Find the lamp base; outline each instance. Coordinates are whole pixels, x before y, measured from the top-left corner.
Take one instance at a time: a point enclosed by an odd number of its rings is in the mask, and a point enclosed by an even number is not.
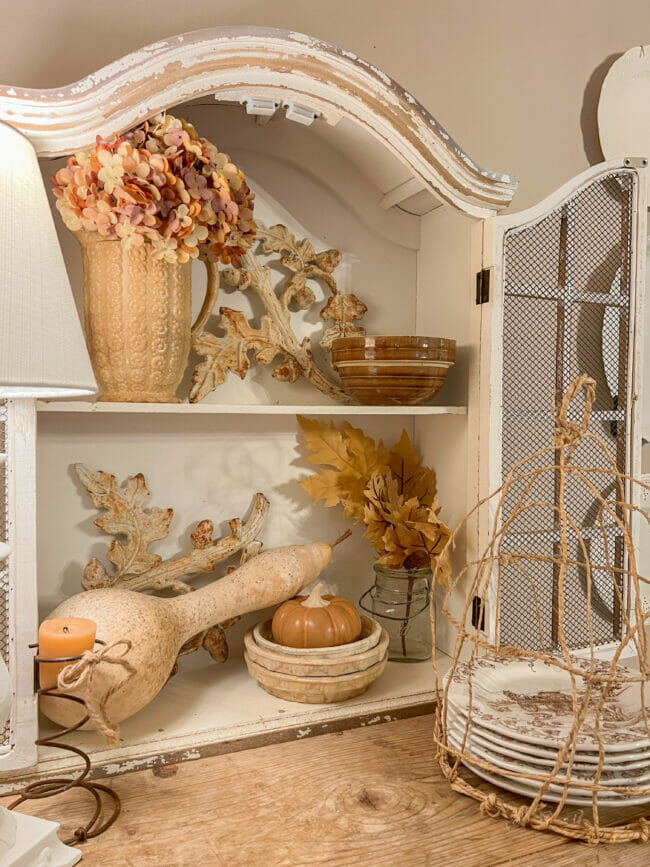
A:
[[[58,837],[56,832],[60,827],[58,823],[24,814],[9,811],[0,807],[0,867],[39,867],[44,864],[50,867],[68,867],[77,863],[83,855],[78,849],[65,845]]]

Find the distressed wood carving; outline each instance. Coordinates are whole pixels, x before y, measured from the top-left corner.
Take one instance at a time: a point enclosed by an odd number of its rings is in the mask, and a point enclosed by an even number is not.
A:
[[[258,328],[252,327],[243,313],[226,307],[220,307],[220,324],[224,333],[219,337],[204,331],[194,339],[194,350],[205,358],[194,371],[189,399],[191,403],[198,402],[225,381],[229,370],[244,379],[250,367],[250,352],[256,361],[266,364],[278,362],[272,374],[277,380],[292,382],[303,376],[322,392],[342,402],[349,403],[351,399],[331,376],[315,364],[310,339],[299,341],[293,332],[290,309],[307,310],[316,302],[314,292],[308,285],[308,280],[319,280],[327,286],[332,295],[320,312],[321,319],[332,323],[325,331],[319,343],[329,350],[335,337],[366,333],[365,329],[355,324],[368,309],[355,295],[340,293],[333,272],[340,262],[340,252],[332,249],[317,253],[309,239],[298,241],[286,227],[280,224],[268,228],[258,223],[257,242],[264,254],[277,254],[279,262],[289,274],[276,288],[272,270],[261,263],[253,248],[241,257],[239,267],[226,269],[222,275],[224,283],[233,288],[255,291],[265,311]]]
[[[231,534],[215,540],[213,521],[201,520],[191,535],[192,549],[173,559],[165,560],[148,550],[151,544],[167,537],[173,516],[173,509],[145,508],[144,504],[150,495],[144,476],[140,473],[130,477],[120,487],[114,475],[76,463],[74,469],[96,508],[103,512],[93,523],[105,533],[126,538],[125,543],[113,539],[106,555],[115,568],[110,573],[96,557],[90,560],[84,570],[82,585],[85,590],[113,587],[137,591],[166,590],[178,594],[190,593],[194,589],[183,578],[214,570],[216,564],[241,551],[240,565],[260,552],[262,544],[257,538],[269,508],[269,502],[260,492],[255,495],[248,520],[244,522],[238,517],[229,521]],[[215,625],[195,636],[181,648],[180,656],[203,647],[215,661],[225,661],[229,655],[225,631],[240,618],[234,618],[224,623]],[[230,566],[228,572],[237,567]]]
[[[93,145],[97,133],[104,138],[131,128],[155,113],[211,93],[220,101],[241,103],[251,98],[271,99],[279,105],[297,105],[335,126],[342,118],[376,138],[421,186],[438,198],[475,217],[489,217],[510,203],[518,182],[510,176],[485,170],[471,159],[417,99],[376,67],[342,48],[294,31],[249,26],[208,28],[167,38],[134,52],[69,85],[48,90],[28,89],[10,85],[0,86],[0,120],[17,127],[31,140],[40,156],[63,156]]]

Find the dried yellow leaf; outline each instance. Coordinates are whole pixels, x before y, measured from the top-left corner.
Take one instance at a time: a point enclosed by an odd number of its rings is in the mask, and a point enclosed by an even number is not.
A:
[[[410,568],[431,564],[433,569],[437,557],[446,545],[451,532],[437,517],[435,510],[423,504],[415,497],[406,500],[404,494],[400,493],[401,482],[389,471],[374,474],[366,490],[366,504],[364,510],[365,535],[382,555],[378,562],[385,566]],[[440,572],[441,578],[447,573]]]
[[[302,486],[315,501],[323,500],[325,507],[332,507],[341,504],[341,493],[339,481],[340,473],[332,469],[324,469],[319,473],[301,481]]]
[[[362,431],[346,423],[340,432],[333,423],[326,424],[299,416],[298,420],[303,432],[304,444],[311,453],[309,461],[327,468],[300,483],[315,500],[322,499],[330,506],[339,503],[343,506],[345,515],[361,522],[363,518],[364,492],[370,477],[375,470],[386,465],[388,453],[381,441],[377,446],[372,438],[366,436]]]
[[[391,450],[389,458],[388,467],[399,483],[400,492],[407,497],[417,497],[422,505],[431,506],[435,500],[436,492],[436,476],[432,470],[421,463],[421,457],[415,450],[406,431],[403,430],[400,440]]]
[[[380,440],[378,444],[362,431],[345,422],[340,431],[335,425],[299,417],[304,443],[310,452],[309,461],[322,467],[321,471],[300,482],[314,500],[322,500],[326,507],[342,504],[345,516],[366,525],[365,534],[380,555],[377,562],[387,567],[402,568],[436,567],[438,558],[450,536],[450,530],[437,518],[436,474],[421,463],[421,457],[414,448],[405,430],[399,441],[389,452]],[[447,563],[437,571],[437,580],[448,581],[449,568]]]

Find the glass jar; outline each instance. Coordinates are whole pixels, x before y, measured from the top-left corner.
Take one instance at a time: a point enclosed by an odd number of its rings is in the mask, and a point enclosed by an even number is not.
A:
[[[397,569],[387,567],[374,563],[375,583],[361,598],[359,602],[361,607],[375,617],[389,635],[388,658],[393,661],[413,662],[431,659],[432,647],[432,636],[429,613],[429,601],[430,585],[432,573],[430,568],[412,569]]]

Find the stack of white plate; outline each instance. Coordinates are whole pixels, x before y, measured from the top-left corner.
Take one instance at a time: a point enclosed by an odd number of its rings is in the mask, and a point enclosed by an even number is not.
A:
[[[453,671],[445,705],[448,745],[464,754],[463,763],[479,776],[500,787],[528,797],[536,797],[543,783],[531,775],[547,776],[552,774],[560,750],[569,741],[574,719],[571,674],[550,662],[487,656],[459,666]],[[630,678],[629,683],[617,683],[612,686],[601,711],[599,730],[604,763],[597,784],[608,788],[598,792],[598,807],[623,807],[650,802],[650,740],[641,705],[650,706],[650,687],[633,680],[639,673],[618,665],[616,676]],[[595,707],[601,696],[601,689],[597,686],[577,738],[569,782],[566,763],[553,774],[554,781],[543,795],[543,801],[559,802],[566,789],[567,805],[592,806],[592,790],[578,785],[595,783],[599,759],[599,746],[595,722]],[[573,659],[573,668],[606,676],[610,664]],[[584,694],[586,678],[575,676],[579,702]],[[488,771],[471,760],[476,759],[492,766]],[[506,776],[509,771],[523,776]]]

